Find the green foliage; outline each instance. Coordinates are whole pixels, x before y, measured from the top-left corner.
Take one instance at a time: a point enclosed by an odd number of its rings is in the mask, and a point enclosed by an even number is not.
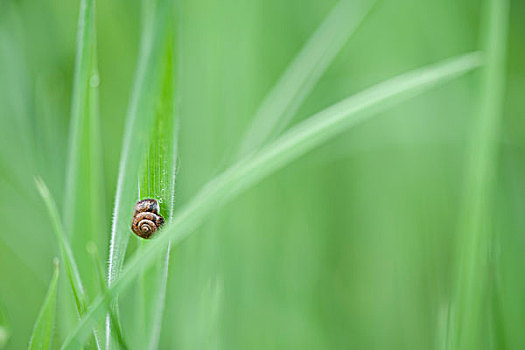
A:
[[[178,212],[174,220],[164,229],[164,233],[131,258],[119,279],[113,282],[108,291],[110,299],[122,292],[144,267],[152,263],[169,243],[177,244],[189,236],[201,223],[203,219],[219,207],[259,181],[335,135],[369,118],[386,106],[390,106],[442,81],[446,81],[472,70],[481,64],[479,53],[473,53],[433,66],[410,72],[377,85],[345,100],[309,118],[282,135],[279,139],[265,147],[254,156],[243,159],[210,181],[195,197],[192,202]],[[82,338],[99,313],[101,308],[106,306],[103,299],[99,298],[93,302],[87,315],[74,332],[65,342],[64,347],[82,344]]]
[[[240,149],[242,155],[258,150],[267,142],[276,138],[288,125],[294,115],[328,68],[337,54],[352,35],[368,12],[374,1],[357,1],[341,0],[337,4],[298,54],[266,97],[253,118],[253,122],[244,136]]]
[[[33,333],[30,340],[29,349],[51,349],[51,343],[56,312],[57,287],[59,274],[59,266],[58,259],[55,259],[54,264],[54,271],[52,279],[49,285],[49,288],[34,326]]]
[[[108,280],[109,287],[118,276],[124,259],[129,238],[129,227],[131,222],[132,210],[137,198],[137,181],[140,171],[141,160],[144,156],[153,116],[154,105],[156,93],[160,87],[159,81],[162,81],[160,64],[162,60],[162,49],[165,39],[168,17],[170,13],[168,5],[169,1],[159,0],[154,7],[154,18],[148,22],[149,26],[145,28],[141,43],[140,53],[134,88],[128,112],[118,178],[110,246]]]
[[[98,89],[100,81],[97,64],[96,49],[95,20],[95,0],[82,0],[80,5],[76,57],[74,77],[66,172],[65,196],[63,216],[65,230],[69,236],[73,249],[77,252],[76,256],[79,261],[79,269],[86,281],[87,286],[96,285],[95,276],[89,266],[89,259],[85,247],[89,241],[105,242],[108,228],[106,217],[107,213],[104,201],[102,170],[101,145]]]
[[[42,347],[129,349],[520,349],[525,348],[525,280],[523,272],[525,190],[524,177],[523,69],[525,32],[520,27],[525,9],[520,3],[503,0],[476,1],[272,0],[231,1],[155,0],[55,2],[0,1],[0,212],[3,220],[0,241],[0,348]],[[129,230],[135,201],[149,197],[156,198],[167,224],[149,241],[137,237]],[[50,286],[51,259],[58,254],[64,272],[59,280],[56,266]]]
[[[486,54],[486,65],[482,71],[481,84],[481,101],[478,112],[480,118],[473,124],[466,172],[464,203],[459,232],[460,240],[460,261],[459,265],[457,293],[454,303],[455,314],[452,344],[452,349],[479,349],[484,342],[485,319],[491,315],[483,305],[492,304],[487,293],[489,282],[487,276],[491,275],[490,263],[491,247],[497,231],[493,234],[494,216],[494,198],[498,165],[499,142],[504,110],[506,45],[508,22],[509,4],[508,0],[490,0],[486,11],[484,47]],[[496,339],[495,344],[497,348],[501,346]]]
[[[155,99],[154,120],[146,146],[147,151],[145,155],[138,183],[139,191],[138,199],[153,198],[158,201],[161,214],[168,223],[172,220],[175,204],[175,183],[177,167],[178,120],[176,118],[175,69],[174,48],[175,40],[173,32],[169,32],[165,40],[161,65],[162,73],[161,87]],[[141,344],[140,348],[157,349],[161,330],[167,285],[170,250],[169,244],[163,253],[159,255],[157,262],[152,268],[143,270],[139,282],[138,304],[140,312],[137,312],[137,330],[135,344]],[[140,249],[147,245],[148,241],[140,239]]]
[[[131,220],[131,209],[139,198],[155,198],[160,202],[161,214],[165,212],[166,218],[170,218],[173,208],[174,175],[176,154],[175,139],[173,80],[174,67],[172,62],[173,52],[173,36],[169,24],[172,24],[172,7],[169,1],[160,0],[147,3],[150,7],[145,10],[145,14],[151,14],[151,18],[144,16],[145,22],[134,92],[129,110],[119,173],[119,178],[115,202],[109,259],[108,284],[109,288],[119,276],[129,239],[129,228]],[[146,337],[139,337],[139,343],[145,338],[157,339],[161,329],[157,318],[162,318],[162,306],[138,316],[140,326],[136,334],[144,334]],[[160,275],[153,288],[153,295],[160,294],[163,301],[167,276],[167,264],[162,270],[166,272]],[[144,308],[146,296],[144,294],[138,303]],[[111,336],[111,328],[106,328],[107,343]],[[115,302],[112,312],[118,314],[118,306]],[[169,257],[169,248],[165,255]],[[144,162],[136,161],[144,158]],[[149,325],[154,325],[150,330]],[[108,319],[107,324],[111,324]]]
[[[40,194],[43,199],[48,211],[49,216],[52,223],[55,234],[56,240],[58,243],[61,256],[67,275],[71,290],[73,294],[76,307],[79,316],[82,317],[86,312],[88,302],[82,280],[81,279],[77,263],[75,260],[69,241],[66,236],[63,228],[55,202],[43,180],[37,177],[35,180],[36,185]],[[95,331],[93,331],[96,347],[99,348],[99,341]]]
[[[48,189],[43,180],[39,178],[35,178],[35,182],[40,194],[46,205],[50,219],[52,223],[61,254],[65,267],[73,294],[75,299],[75,303],[77,308],[77,312],[81,315],[85,313],[87,305],[87,301],[83,285],[80,276],[77,265],[73,256],[72,250],[64,231],[56,205]]]
[[[99,285],[99,293],[103,294],[107,292],[107,286],[103,267],[101,263],[101,258],[96,245],[94,242],[88,242],[87,250],[93,262],[92,266],[94,269]],[[111,329],[112,333],[111,334],[121,349],[127,349],[129,348],[124,337],[121,327],[121,323],[115,311],[110,313],[111,322],[114,327]]]

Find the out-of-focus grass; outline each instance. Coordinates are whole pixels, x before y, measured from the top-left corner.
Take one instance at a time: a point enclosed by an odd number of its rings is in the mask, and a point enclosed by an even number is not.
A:
[[[258,152],[243,159],[209,181],[188,205],[176,213],[175,219],[164,228],[162,234],[129,259],[120,277],[115,279],[108,289],[108,296],[102,295],[91,304],[89,312],[65,341],[62,348],[77,347],[83,344],[85,335],[93,325],[106,304],[105,299],[116,300],[119,294],[129,287],[130,282],[146,267],[152,264],[156,256],[162,256],[162,252],[169,243],[179,244],[192,234],[202,221],[223,205],[274,172],[285,166],[302,155],[349,128],[356,126],[379,112],[442,82],[455,78],[480,66],[481,58],[479,53],[471,53],[438,64],[412,71],[376,85],[344,100],[316,114],[285,133],[274,142],[268,144]]]
[[[87,310],[88,299],[86,295],[85,288],[80,275],[78,264],[74,258],[72,249],[61,222],[56,204],[50,193],[48,188],[41,178],[35,178],[36,186],[45,204],[55,235],[55,236],[64,265],[70,289],[74,298],[74,302],[78,317],[83,317]],[[100,347],[99,338],[94,330],[93,337],[95,343],[92,345],[99,349]],[[48,312],[51,316],[47,317],[54,319],[54,310]],[[38,347],[42,345],[38,342],[33,346]],[[58,269],[58,263],[56,268]]]
[[[506,58],[509,6],[509,0],[491,0],[487,2],[484,24],[484,49],[486,57],[486,65],[482,72],[479,112],[479,116],[472,126],[472,134],[467,156],[467,163],[463,212],[460,218],[459,244],[460,256],[458,267],[457,294],[451,302],[452,321],[449,327],[452,335],[451,344],[453,349],[478,349],[488,342],[484,336],[485,329],[491,326],[484,321],[489,317],[494,317],[492,346],[496,348],[504,348],[506,342],[504,328],[500,323],[504,320],[500,314],[500,278],[491,265],[496,265],[497,244],[499,237],[499,229],[494,230],[494,203],[501,134],[501,126],[503,122],[505,87]],[[487,293],[490,289],[494,297]]]
[[[330,13],[304,46],[263,101],[254,116],[251,124],[244,135],[240,148],[240,154],[244,155],[258,150],[266,143],[276,138],[290,122],[294,115],[330,65],[337,54],[355,31],[366,16],[375,1],[356,1],[342,0],[332,9]]]
[[[31,336],[28,348],[32,350],[35,349],[51,349],[51,342],[53,335],[53,329],[56,316],[56,309],[57,291],[59,272],[59,264],[58,259],[54,259],[54,272],[44,301],[34,326],[33,332]]]
[[[94,294],[95,290],[90,287],[96,285],[96,276],[89,263],[89,259],[86,248],[88,242],[93,241],[100,242],[104,249],[107,245],[105,236],[109,226],[106,219],[108,215],[104,199],[102,172],[102,153],[100,129],[99,102],[98,90],[100,81],[98,70],[95,25],[95,5],[94,0],[81,0],[80,8],[73,84],[72,88],[71,119],[68,136],[67,159],[65,181],[65,195],[63,215],[63,223],[65,231],[69,236],[72,245],[77,253],[80,271],[84,277],[88,291]]]
[[[424,349],[444,347],[448,309],[458,281],[456,252],[462,248],[456,233],[464,195],[463,186],[466,141],[483,103],[479,96],[480,75],[470,75],[382,113],[383,115],[339,136],[265,180],[216,213],[172,254],[160,348],[311,348]],[[32,184],[34,174],[41,174],[62,209],[64,192],[79,2],[23,1],[0,2],[0,211],[4,228],[0,236],[0,297],[11,334],[7,348],[26,348],[52,273],[52,257],[57,255],[57,245],[45,210]],[[183,0],[177,3],[180,110],[180,169],[177,181],[177,202],[184,206],[202,185],[221,171],[225,158],[231,159],[263,98],[269,92],[303,46],[334,7],[337,1],[239,1]],[[381,1],[360,25],[290,121],[292,125],[363,88],[416,67],[480,48],[481,1]],[[487,289],[490,298],[481,305],[489,311],[481,335],[484,349],[494,348],[492,338],[512,349],[524,348],[525,283],[521,271],[525,242],[522,238],[525,188],[522,184],[525,123],[522,119],[524,84],[523,55],[525,3],[511,0],[508,42],[505,111],[496,181],[494,212],[498,238],[490,243],[491,263]],[[142,1],[97,2],[97,33],[100,81],[101,146],[106,190],[103,207],[112,208],[127,107],[139,53]],[[137,295],[125,291],[119,297],[125,337],[133,329]],[[95,243],[103,252],[109,240],[109,232],[101,232]],[[58,325],[64,304],[72,302],[66,294],[59,300]],[[58,346],[67,335],[59,328],[54,343]]]

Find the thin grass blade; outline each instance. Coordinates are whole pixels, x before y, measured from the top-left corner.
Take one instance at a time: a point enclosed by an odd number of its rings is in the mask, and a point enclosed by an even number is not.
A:
[[[132,215],[132,209],[138,196],[137,181],[139,177],[141,164],[152,124],[155,98],[158,94],[161,84],[161,64],[163,47],[167,30],[168,17],[171,13],[169,9],[172,1],[164,0],[153,0],[153,19],[147,22],[143,31],[139,55],[139,61],[130,104],[127,116],[118,177],[109,252],[108,283],[109,288],[119,276],[124,259],[130,235],[130,226]],[[110,326],[110,317],[108,316],[106,322],[106,347],[110,346],[111,333]],[[114,307],[118,315],[117,305],[115,302]]]
[[[84,289],[72,251],[60,220],[57,207],[46,185],[41,178],[36,177],[35,182],[38,190],[45,203],[56,237],[71,286],[75,300],[78,313],[81,315],[86,311],[86,299]]]
[[[63,344],[63,349],[81,346],[88,330],[104,312],[104,300],[113,298],[130,285],[144,267],[150,265],[163,251],[169,242],[175,246],[188,237],[203,220],[222,205],[277,170],[283,167],[307,152],[333,137],[384,110],[407,99],[425,91],[434,86],[460,76],[480,66],[482,62],[480,53],[471,53],[459,57],[403,74],[379,84],[344,100],[320,112],[294,127],[274,142],[266,146],[259,152],[243,159],[210,181],[195,197],[192,201],[175,214],[173,221],[166,226],[162,233],[140,252],[131,257],[119,280],[114,282],[107,294],[98,297],[90,306],[87,315]]]
[[[486,64],[482,71],[479,118],[475,120],[472,129],[471,144],[467,154],[464,202],[462,217],[460,218],[459,237],[460,256],[458,272],[458,282],[454,306],[455,316],[452,320],[454,324],[451,343],[453,349],[479,349],[483,344],[485,326],[483,321],[488,315],[484,306],[490,296],[487,294],[489,269],[488,261],[492,240],[493,208],[496,173],[497,171],[499,143],[503,112],[505,89],[505,68],[509,6],[509,0],[487,0],[484,46],[486,59]]]
[[[100,293],[106,293],[107,287],[104,269],[101,263],[101,257],[98,251],[96,244],[92,241],[88,242],[87,249],[88,253],[91,257],[93,267],[96,272]],[[111,321],[113,326],[113,330],[112,335],[114,336],[114,340],[117,342],[121,349],[129,349],[129,347],[126,343],[125,339],[120,322],[115,312],[111,312]]]
[[[32,350],[41,349],[51,349],[51,341],[52,337],[56,311],[57,288],[59,273],[59,261],[55,257],[54,262],[54,272],[45,298],[35,324],[28,348]]]
[[[60,220],[56,204],[50,193],[48,188],[41,178],[36,177],[35,182],[38,190],[45,203],[54,231],[59,247],[62,259],[68,278],[75,301],[76,308],[79,316],[81,317],[85,314],[87,306],[87,299],[83,285],[74,256]],[[95,330],[93,333],[96,347],[100,348]]]
[[[99,79],[96,54],[95,15],[95,5],[94,0],[82,0],[80,6],[72,102],[68,160],[66,168],[66,186],[64,208],[64,229],[70,237],[72,248],[79,263],[79,268],[88,286],[95,285],[95,276],[89,267],[89,257],[85,249],[87,243],[92,240],[99,241],[106,237],[107,229],[105,215],[102,173],[101,142],[99,119],[98,92]]]
[[[298,109],[311,92],[343,46],[355,32],[374,4],[376,0],[341,0],[336,5],[294,59],[259,107],[252,122],[243,138],[240,149],[240,157],[259,149],[267,142],[274,139],[287,126]]]

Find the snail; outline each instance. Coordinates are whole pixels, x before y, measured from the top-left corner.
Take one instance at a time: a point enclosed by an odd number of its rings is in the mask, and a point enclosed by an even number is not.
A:
[[[135,205],[134,212],[131,227],[132,231],[141,238],[148,239],[156,232],[158,228],[164,224],[164,219],[159,213],[159,207],[158,202],[154,199],[145,199],[140,201]]]

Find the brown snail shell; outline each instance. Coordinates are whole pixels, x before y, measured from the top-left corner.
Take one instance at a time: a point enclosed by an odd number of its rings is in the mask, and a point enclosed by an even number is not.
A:
[[[159,213],[159,207],[158,202],[154,199],[145,199],[140,201],[135,205],[131,228],[134,233],[140,237],[146,239],[150,238],[157,230],[161,226],[164,224],[164,219]]]

